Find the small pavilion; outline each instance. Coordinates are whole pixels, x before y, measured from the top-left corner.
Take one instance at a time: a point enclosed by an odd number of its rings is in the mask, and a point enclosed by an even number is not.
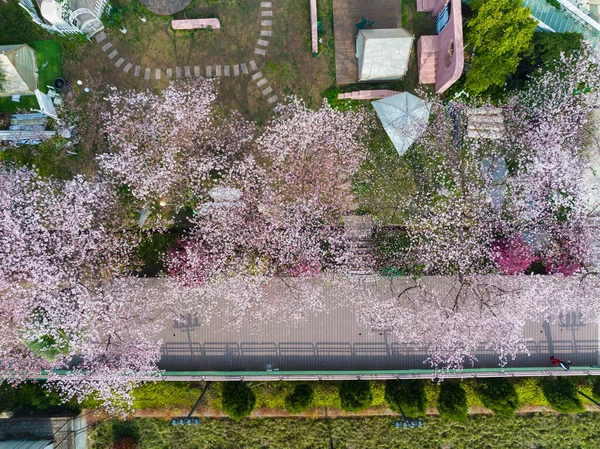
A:
[[[356,43],[356,57],[358,61],[358,81],[362,82],[394,80],[398,80],[406,74],[414,37],[400,27],[396,29],[363,29],[358,32]]]

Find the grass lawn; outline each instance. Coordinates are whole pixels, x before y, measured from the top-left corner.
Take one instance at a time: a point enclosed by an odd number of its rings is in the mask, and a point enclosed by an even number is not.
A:
[[[61,49],[59,43],[54,40],[43,40],[41,41],[27,42],[36,52],[36,58],[38,69],[38,86],[42,92],[47,92],[47,85],[52,85],[55,78],[62,76]],[[19,110],[29,111],[32,108],[37,108],[38,104],[35,95],[21,96],[20,102],[13,102],[10,97],[0,97],[0,112],[9,113],[13,113]]]
[[[487,416],[475,416],[462,423],[447,423],[438,418],[427,418],[422,429],[400,430],[392,426],[398,416],[344,418],[328,420],[286,418],[276,419],[247,419],[238,424],[228,419],[203,419],[199,426],[171,426],[169,420],[149,419],[136,419],[128,421],[104,421],[90,432],[91,449],[109,449],[115,441],[125,437],[132,437],[140,449],[194,448],[297,449],[334,448],[338,449],[441,448],[448,449],[471,448],[485,449],[542,448],[596,448],[600,446],[600,415],[596,413],[584,413],[577,415],[550,415],[532,414],[510,419]]]

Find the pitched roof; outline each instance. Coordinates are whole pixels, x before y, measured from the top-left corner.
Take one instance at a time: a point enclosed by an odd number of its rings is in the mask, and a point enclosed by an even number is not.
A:
[[[5,78],[3,89],[0,93],[0,96],[19,95],[33,95],[38,83],[38,77],[35,50],[25,44],[19,44],[17,45],[10,45],[0,46],[0,69],[5,74]]]
[[[358,60],[358,81],[394,80],[399,79],[404,76],[407,70],[414,37],[401,28],[393,29],[360,30],[357,35],[356,48],[356,57]]]

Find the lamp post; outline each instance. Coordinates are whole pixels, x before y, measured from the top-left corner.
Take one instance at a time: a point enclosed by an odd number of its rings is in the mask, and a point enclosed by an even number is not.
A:
[[[207,381],[201,394],[192,408],[188,414],[186,418],[175,418],[171,420],[171,425],[187,425],[189,426],[193,424],[197,426],[200,422],[200,418],[190,418],[200,403],[207,390],[210,388],[210,381]]]

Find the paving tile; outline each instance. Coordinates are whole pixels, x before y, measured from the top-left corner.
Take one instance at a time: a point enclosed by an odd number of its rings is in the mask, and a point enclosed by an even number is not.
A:
[[[134,71],[134,76],[138,77],[140,74],[141,67],[138,65],[136,65]]]
[[[269,45],[269,41],[261,39],[258,39],[257,44],[261,46],[267,47]]]
[[[269,17],[273,16],[273,15],[272,11],[268,10],[270,11],[261,11],[261,16],[264,17]]]
[[[168,79],[171,79],[172,77],[172,70],[171,68],[167,68],[166,71],[166,75]]]
[[[123,70],[126,73],[128,73],[131,69],[133,66],[133,64],[129,62],[125,65],[125,66]]]
[[[273,33],[269,30],[261,30],[260,33],[261,36],[271,36],[272,34]]]
[[[257,71],[258,69],[258,67],[255,61],[253,60],[250,61],[250,66],[253,71]]]
[[[161,78],[161,70],[160,68],[156,68],[155,71],[155,78],[156,80],[160,80]]]
[[[268,86],[270,87],[268,87],[261,92],[263,93],[261,94],[266,95],[272,92],[273,91],[272,87]]]
[[[272,26],[272,21],[270,20],[261,20],[261,26]]]
[[[243,74],[246,75],[249,73],[247,66],[247,64],[245,63],[241,63],[241,69]]]
[[[276,99],[279,98],[275,95],[271,97],[267,100],[269,104],[271,104],[278,100]]]
[[[258,72],[253,75],[252,76],[252,80],[255,81],[260,78],[262,78],[262,72],[258,71],[260,72]]]
[[[190,77],[191,75],[190,68],[189,66],[185,66],[184,69],[184,73],[185,77]]]
[[[194,66],[194,75],[195,77],[199,77],[200,75],[200,66]]]
[[[212,75],[212,66],[206,66],[206,75],[207,77],[211,77]]]
[[[116,50],[114,50],[108,55],[109,59],[113,59],[118,53],[118,51]]]
[[[239,65],[235,65],[234,64],[233,69],[234,76],[239,76],[240,72],[239,67]]]
[[[150,75],[151,71],[150,68],[146,68],[145,70],[144,79],[148,80],[149,78],[150,80]]]
[[[261,2],[261,8],[271,8],[272,4],[272,2]]]
[[[257,86],[260,87],[267,83],[268,82],[266,78],[264,78],[262,79],[257,82]]]
[[[106,52],[107,50],[111,48],[113,44],[110,42],[108,42],[102,46],[102,50]]]
[[[125,61],[125,59],[121,57],[122,58],[119,58],[115,64],[115,65],[118,69]]]
[[[224,76],[229,77],[230,75],[230,66],[226,65],[225,67],[224,65]]]
[[[98,44],[99,43],[105,40],[107,36],[105,32],[103,31],[99,33],[95,36],[95,39]]]
[[[176,67],[176,78],[181,78],[182,74],[181,67]]]
[[[221,65],[216,65],[215,71],[215,75],[216,77],[220,77],[221,75]]]
[[[255,48],[255,49],[254,53],[260,55],[264,56],[265,54],[266,56],[266,50],[258,48]]]

